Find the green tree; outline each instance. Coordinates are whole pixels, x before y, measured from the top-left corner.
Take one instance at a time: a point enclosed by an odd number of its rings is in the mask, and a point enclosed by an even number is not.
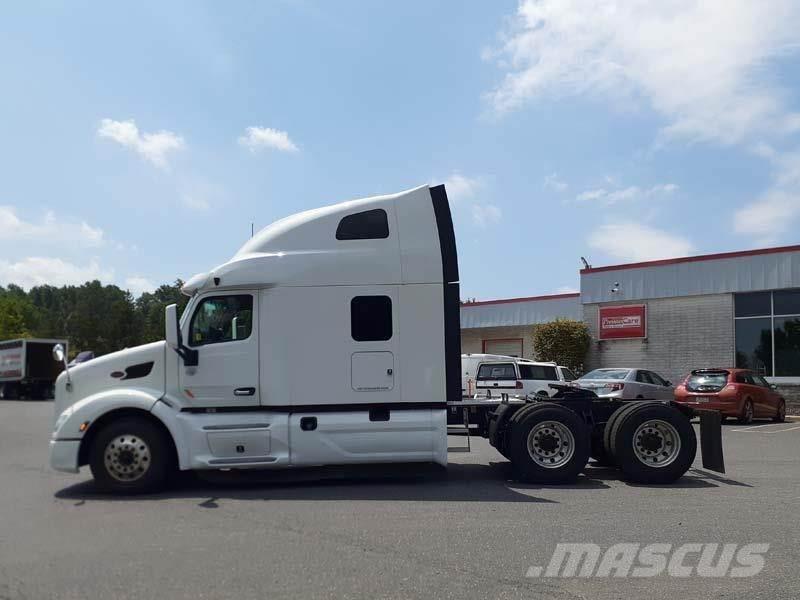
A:
[[[5,296],[0,296],[0,340],[7,339],[30,337],[30,330],[29,325],[33,312],[26,299],[22,299],[12,296]]]
[[[570,319],[558,319],[552,322],[535,325],[533,329],[533,347],[536,360],[545,361],[552,361],[578,371],[582,369],[591,341],[591,336],[587,326],[584,322]]]

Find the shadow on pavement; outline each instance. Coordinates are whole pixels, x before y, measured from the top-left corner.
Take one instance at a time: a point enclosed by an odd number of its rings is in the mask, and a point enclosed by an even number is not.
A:
[[[516,503],[555,503],[551,500],[535,497],[524,492],[529,487],[509,481],[510,463],[495,463],[491,465],[473,464],[452,464],[446,469],[433,465],[369,465],[272,471],[180,473],[168,490],[158,494],[136,496],[136,500],[159,500],[177,498],[192,498],[205,499],[198,506],[205,508],[216,508],[218,499],[257,500],[293,500],[338,501],[369,500]],[[78,504],[93,500],[130,500],[132,496],[113,496],[97,491],[92,481],[84,481],[56,492],[56,498],[78,500]]]

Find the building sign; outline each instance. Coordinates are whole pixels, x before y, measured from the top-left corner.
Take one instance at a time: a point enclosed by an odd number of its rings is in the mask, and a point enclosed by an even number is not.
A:
[[[646,305],[630,305],[628,306],[611,306],[599,308],[599,340],[615,339],[646,338]]]

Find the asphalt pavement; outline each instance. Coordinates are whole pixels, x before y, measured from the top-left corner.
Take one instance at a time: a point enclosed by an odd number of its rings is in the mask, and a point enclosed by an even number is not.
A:
[[[473,453],[453,453],[448,469],[401,465],[256,474],[244,477],[234,473],[204,478],[186,475],[164,494],[132,498],[109,497],[95,493],[87,469],[76,475],[57,474],[46,467],[52,403],[0,401],[0,600],[52,598],[94,599],[249,598],[533,598],[648,598],[796,598],[800,589],[800,422],[723,427],[728,474],[721,476],[696,468],[672,486],[644,487],[624,483],[616,470],[590,466],[577,484],[558,487],[528,485],[513,481],[508,463],[483,440],[473,440]],[[558,543],[592,543],[604,550],[616,544],[769,544],[763,571],[752,578],[659,576],[653,578],[613,577],[526,577],[534,566],[547,566]],[[453,446],[465,441],[452,436]]]

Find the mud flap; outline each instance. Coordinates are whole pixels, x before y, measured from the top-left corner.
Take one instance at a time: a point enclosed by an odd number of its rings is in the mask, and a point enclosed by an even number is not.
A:
[[[724,458],[722,444],[721,422],[722,423],[721,415],[718,411],[704,410],[697,410],[700,420],[701,447],[703,468],[725,474]]]

